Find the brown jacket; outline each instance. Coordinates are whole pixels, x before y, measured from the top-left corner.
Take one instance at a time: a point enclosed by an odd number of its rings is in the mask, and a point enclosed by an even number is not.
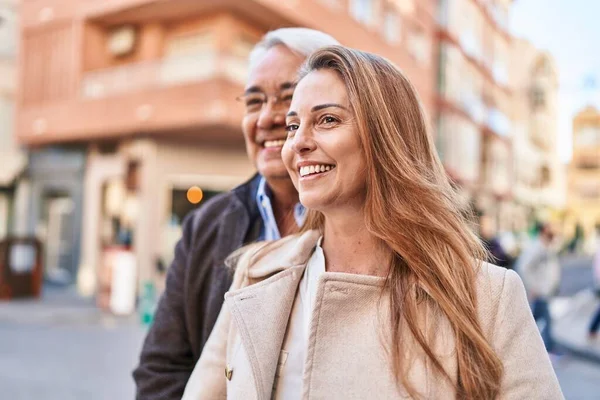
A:
[[[240,257],[231,291],[226,294],[224,307],[186,388],[184,399],[270,399],[282,345],[291,309],[304,269],[319,236],[315,231],[284,239],[284,244],[270,253],[249,269],[248,265],[251,249]],[[381,296],[384,279],[379,277],[326,272],[320,277],[308,340],[302,392],[302,399],[388,399],[407,398],[406,393],[395,385],[388,359],[385,332],[389,332],[387,295]],[[562,393],[529,308],[522,283],[515,273],[486,263],[478,274],[477,283],[479,317],[486,336],[504,363],[505,371],[500,399],[563,399]],[[436,373],[430,363],[409,335],[404,335],[410,365],[409,380],[425,399],[455,398],[451,384]],[[457,372],[453,332],[446,318],[432,311],[427,311],[422,314],[421,321],[434,343],[433,348],[449,375],[456,380]]]

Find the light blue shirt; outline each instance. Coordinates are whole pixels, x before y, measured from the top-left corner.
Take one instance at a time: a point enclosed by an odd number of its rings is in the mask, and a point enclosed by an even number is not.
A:
[[[256,196],[257,205],[263,221],[263,228],[259,237],[259,240],[276,240],[281,238],[281,237],[273,211],[271,200],[272,193],[266,183],[266,179],[261,176]],[[297,203],[294,208],[294,217],[299,227],[303,226],[306,214],[306,209],[299,203]]]

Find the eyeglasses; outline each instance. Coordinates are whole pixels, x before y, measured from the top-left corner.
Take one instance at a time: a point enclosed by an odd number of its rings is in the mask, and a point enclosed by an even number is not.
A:
[[[249,92],[237,97],[236,100],[243,103],[247,114],[258,112],[262,109],[264,105],[268,103],[269,99],[272,99],[272,103],[274,107],[277,106],[281,108],[289,108],[293,96],[294,88],[290,88],[270,96],[263,92]]]

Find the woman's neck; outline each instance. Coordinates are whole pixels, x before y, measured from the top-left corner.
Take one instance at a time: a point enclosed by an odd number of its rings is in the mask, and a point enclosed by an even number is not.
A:
[[[322,246],[326,261],[326,270],[330,272],[341,272],[366,275],[387,276],[391,258],[391,252],[389,248],[366,229],[363,211],[353,213],[341,213],[336,217],[326,215]]]

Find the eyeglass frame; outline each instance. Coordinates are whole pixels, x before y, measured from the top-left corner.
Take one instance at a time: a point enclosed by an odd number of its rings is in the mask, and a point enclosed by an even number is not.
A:
[[[287,101],[283,98],[288,97],[287,93],[284,97],[283,93],[288,90],[291,90],[291,93],[289,94],[290,98],[296,86],[296,83],[283,83],[279,92],[273,95],[269,95],[260,89],[256,87],[252,87],[246,90],[243,94],[236,97],[236,101],[244,102],[244,99],[252,95],[259,95],[263,97],[261,104],[259,109],[253,110],[248,110],[248,106],[244,104],[246,113],[249,114],[261,111],[264,105],[268,103],[271,98],[272,100],[272,104],[275,105],[279,104],[283,104]]]

